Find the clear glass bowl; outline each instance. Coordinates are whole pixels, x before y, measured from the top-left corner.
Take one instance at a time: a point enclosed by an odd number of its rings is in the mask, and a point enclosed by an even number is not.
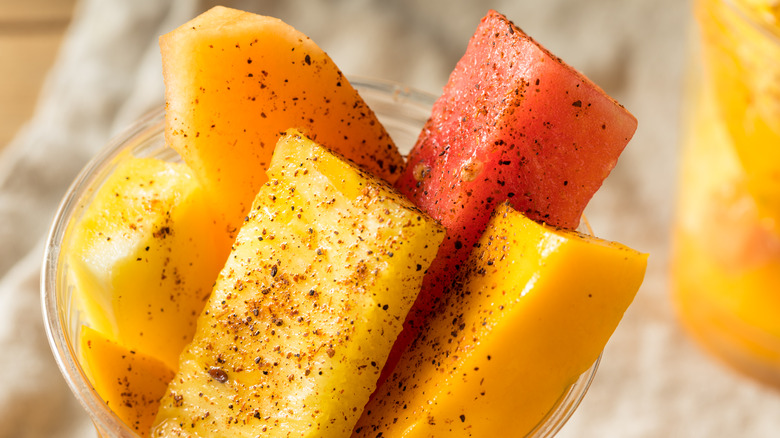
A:
[[[110,142],[81,172],[67,192],[54,219],[45,250],[41,283],[43,312],[48,338],[57,363],[73,393],[86,410],[102,437],[107,438],[123,437],[138,438],[137,434],[120,420],[105,404],[91,385],[78,359],[78,335],[82,324],[89,325],[73,303],[73,285],[69,283],[68,266],[64,254],[68,251],[70,230],[78,221],[97,190],[121,160],[129,154],[138,157],[154,157],[174,161],[181,160],[176,152],[166,146],[163,139],[164,125],[164,112],[161,108],[145,116]],[[410,150],[429,114],[436,97],[392,82],[350,77],[351,83],[377,115],[403,153]],[[567,389],[546,416],[528,436],[536,438],[554,436],[574,412],[585,394],[595,374],[599,359]]]

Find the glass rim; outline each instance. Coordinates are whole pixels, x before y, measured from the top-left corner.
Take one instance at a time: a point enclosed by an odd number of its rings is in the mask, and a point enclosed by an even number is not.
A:
[[[78,362],[76,350],[67,328],[66,316],[60,312],[60,296],[57,292],[57,284],[62,281],[60,269],[62,243],[80,200],[98,177],[97,171],[120,156],[129,140],[136,138],[163,122],[164,109],[160,107],[147,113],[127,128],[116,135],[84,166],[67,190],[54,216],[52,225],[46,239],[41,277],[41,300],[45,330],[55,360],[68,385],[97,428],[104,431],[109,426],[118,425],[122,431],[120,436],[135,438],[139,436],[125,424],[112,410],[108,408],[89,382],[80,363]]]
[[[68,188],[56,211],[46,238],[40,281],[42,310],[45,330],[52,353],[60,371],[73,394],[85,410],[88,416],[103,437],[141,438],[139,434],[122,421],[114,411],[108,407],[91,384],[79,360],[69,328],[67,312],[63,313],[59,310],[71,308],[58,291],[64,281],[62,269],[62,247],[66,233],[81,205],[82,201],[96,190],[95,182],[100,180],[102,173],[125,152],[128,145],[143,141],[145,135],[151,137],[160,133],[150,134],[151,131],[164,129],[164,107],[161,106],[148,112],[127,128],[111,138],[107,143],[82,169]],[[555,435],[574,413],[584,397],[594,378],[602,356],[603,351],[591,366],[585,371],[564,391],[556,402],[526,437],[549,437]],[[393,102],[424,109],[429,113],[437,97],[432,94],[393,81],[348,75],[348,79],[366,101],[372,100],[366,95],[373,93],[391,97]],[[582,221],[587,232],[593,234],[585,217]]]

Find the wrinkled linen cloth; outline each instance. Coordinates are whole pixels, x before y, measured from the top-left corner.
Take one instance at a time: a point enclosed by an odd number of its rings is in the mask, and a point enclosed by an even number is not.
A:
[[[562,58],[586,74],[637,116],[640,128],[619,163],[586,212],[597,235],[651,253],[646,281],[604,353],[600,368],[585,400],[559,436],[569,437],[759,437],[780,435],[780,394],[737,375],[707,357],[680,330],[668,297],[667,273],[670,220],[673,210],[680,96],[685,63],[689,5],[678,0],[506,1],[429,0],[421,1],[229,1],[222,4],[281,18],[315,39],[346,73],[394,80],[437,95],[475,28],[489,6],[500,11]],[[33,117],[0,155],[0,361],[0,438],[95,437],[90,421],[61,376],[47,343],[40,309],[39,280],[45,236],[60,199],[79,170],[114,135],[144,113],[163,104],[163,88],[157,38],[211,6],[208,2],[160,0],[85,0],[78,4],[57,61],[49,74]]]

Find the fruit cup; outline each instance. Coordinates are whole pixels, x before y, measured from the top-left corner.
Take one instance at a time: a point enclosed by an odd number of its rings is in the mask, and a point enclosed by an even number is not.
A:
[[[685,104],[680,186],[673,245],[672,281],[673,297],[682,321],[693,337],[709,351],[735,368],[762,381],[780,387],[780,221],[780,68],[780,11],[774,11],[767,1],[696,0],[695,11],[699,32],[688,84]]]
[[[161,158],[172,161],[180,161],[178,155],[163,142],[164,115],[162,110],[158,110],[143,118],[109,143],[84,169],[68,191],[55,218],[46,246],[42,279],[42,295],[45,323],[50,343],[59,367],[75,396],[85,408],[102,437],[138,437],[137,433],[108,408],[91,384],[80,358],[78,339],[83,325],[89,326],[93,323],[86,319],[70,279],[66,255],[72,242],[73,229],[97,189],[124,158],[128,156]],[[408,151],[416,139],[420,129],[428,117],[435,97],[394,83],[352,77],[352,83],[379,118],[402,151]],[[529,435],[536,437],[552,436],[560,429],[577,407],[592,381],[598,364],[598,360],[566,390],[544,419]]]

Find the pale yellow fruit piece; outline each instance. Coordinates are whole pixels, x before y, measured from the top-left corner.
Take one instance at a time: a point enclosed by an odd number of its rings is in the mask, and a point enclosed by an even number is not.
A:
[[[356,427],[354,437],[477,437],[526,436],[550,410],[568,387],[594,363],[638,290],[646,269],[646,256],[622,245],[536,223],[505,204],[501,204],[448,297],[402,357],[391,376],[376,392]]]
[[[155,436],[286,437],[348,437],[372,391],[389,351],[418,292],[423,275],[433,258],[443,237],[443,229],[384,182],[360,170],[294,130],[280,139],[269,171],[269,181],[260,190],[199,322],[195,338],[182,354],[179,371],[169,387],[158,415]]]
[[[166,140],[195,172],[213,196],[215,207],[225,214],[229,223],[238,228],[266,177],[267,169],[280,133],[292,127],[345,156],[376,175],[391,181],[396,179],[404,160],[395,145],[370,109],[327,54],[305,35],[278,19],[222,7],[215,7],[160,38],[166,93]]]
[[[159,401],[174,373],[162,362],[150,356],[129,349],[109,339],[99,332],[83,325],[79,334],[80,355],[91,384],[110,409],[127,425],[142,437],[147,437],[159,406]]]
[[[164,362],[171,369],[177,369],[179,351],[193,338],[197,316],[205,303],[214,281],[227,256],[226,227],[217,222],[216,215],[210,210],[205,194],[190,170],[183,164],[166,162],[151,158],[136,158],[128,156],[123,159],[94,196],[80,220],[71,231],[72,239],[67,253],[77,301],[87,320],[92,327],[128,348],[150,355]]]

